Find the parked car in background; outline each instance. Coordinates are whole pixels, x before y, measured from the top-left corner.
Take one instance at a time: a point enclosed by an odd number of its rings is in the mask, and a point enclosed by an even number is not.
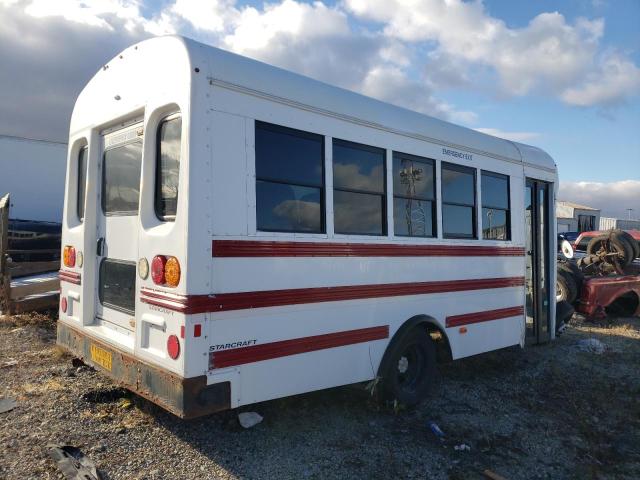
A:
[[[573,244],[580,234],[581,233],[577,231],[573,231],[571,232],[564,232],[558,233],[558,237],[562,237],[563,240],[567,240]]]

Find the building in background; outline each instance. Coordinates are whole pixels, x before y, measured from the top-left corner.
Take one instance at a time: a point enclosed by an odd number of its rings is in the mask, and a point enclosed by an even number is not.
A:
[[[67,145],[66,143],[48,141],[0,135],[0,197],[10,192],[11,198],[10,217],[14,219],[61,222],[63,208]]]
[[[558,233],[569,232],[578,232],[598,230],[600,227],[600,210],[586,206],[567,201],[557,201],[556,206],[557,223],[558,227]]]
[[[640,230],[640,220],[622,219],[613,218],[605,217],[601,217],[599,227],[600,230],[618,229],[627,230]]]

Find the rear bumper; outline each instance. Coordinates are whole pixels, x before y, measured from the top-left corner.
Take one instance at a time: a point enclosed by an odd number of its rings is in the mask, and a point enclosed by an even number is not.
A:
[[[230,408],[230,382],[207,385],[207,375],[189,378],[183,378],[175,374],[136,359],[130,355],[61,322],[57,322],[57,343],[87,364],[110,377],[121,385],[178,416],[185,419],[198,417]],[[111,369],[108,370],[93,361],[90,353],[92,344],[111,353]]]

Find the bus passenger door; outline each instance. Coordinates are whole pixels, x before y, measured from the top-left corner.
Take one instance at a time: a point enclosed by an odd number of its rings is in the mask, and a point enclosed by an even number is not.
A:
[[[526,295],[526,327],[525,340],[526,344],[544,343],[550,339],[550,310],[549,293],[551,273],[548,267],[552,264],[550,260],[549,235],[550,230],[549,219],[549,211],[550,183],[532,179],[526,179],[525,192],[525,221],[526,277],[525,281]]]
[[[136,263],[138,255],[138,220],[140,185],[142,158],[142,122],[103,135],[103,153],[100,167],[101,177],[100,197],[97,210],[97,246],[96,323],[111,330],[111,338],[115,341],[123,344],[130,348],[134,348],[136,279]]]

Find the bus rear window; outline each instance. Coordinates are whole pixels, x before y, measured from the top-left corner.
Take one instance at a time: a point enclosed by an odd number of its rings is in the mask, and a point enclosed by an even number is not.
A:
[[[77,177],[78,175],[77,190],[77,215],[79,220],[83,222],[84,216],[85,190],[86,184],[87,156],[88,148],[85,146],[80,149],[78,156]]]
[[[125,262],[120,260],[108,259],[103,259],[100,265],[99,278],[99,289],[98,293],[101,304],[110,308],[133,315],[135,312],[135,292],[136,266],[135,262]]]
[[[111,215],[136,215],[138,212],[142,148],[142,143],[138,141],[123,145],[105,151],[103,164],[102,201],[103,213]]]
[[[177,208],[181,143],[181,117],[172,117],[161,122],[158,132],[158,143],[157,152],[155,205],[156,215],[161,219],[167,221],[171,221],[175,220]]]

